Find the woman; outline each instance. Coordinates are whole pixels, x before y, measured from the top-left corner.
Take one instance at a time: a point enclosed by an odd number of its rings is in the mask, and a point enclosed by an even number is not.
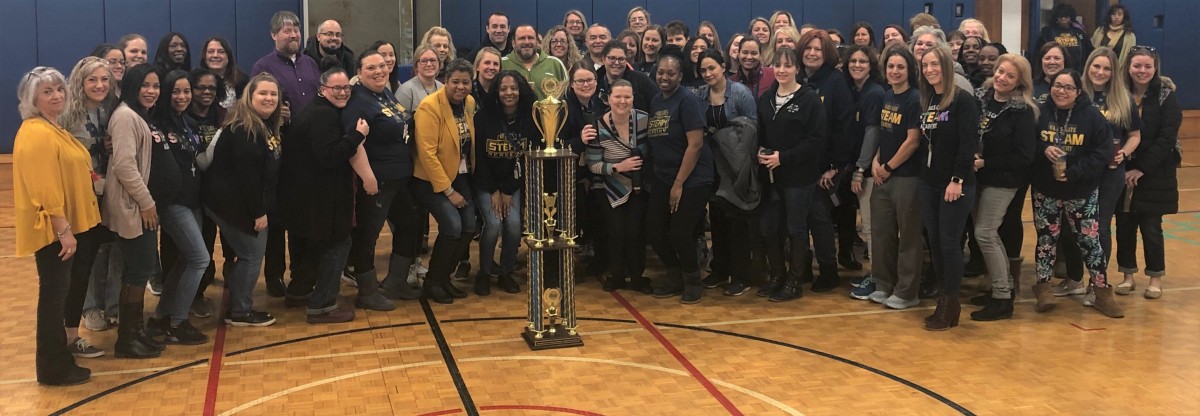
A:
[[[1044,103],[1048,101],[1050,92],[1050,88],[1052,81],[1059,73],[1068,68],[1072,67],[1071,55],[1065,49],[1053,41],[1044,45],[1038,53],[1041,58],[1040,72],[1035,72],[1034,87],[1034,98],[1040,103]]]
[[[706,287],[725,286],[725,296],[739,296],[745,293],[750,282],[746,275],[750,259],[750,235],[752,210],[759,204],[757,183],[738,182],[738,178],[753,178],[751,172],[756,171],[755,160],[757,137],[742,138],[722,131],[725,127],[756,125],[758,116],[756,98],[747,86],[725,79],[726,68],[720,52],[709,48],[699,58],[699,73],[705,83],[699,89],[706,121],[706,145],[711,147],[718,170],[715,189],[717,198],[710,202],[710,216],[713,250],[712,272],[704,281]],[[722,165],[733,168],[722,173]],[[745,197],[753,193],[753,198]]]
[[[702,21],[697,28],[697,37],[705,38],[708,42],[711,48],[719,49],[721,44],[719,35],[716,28],[715,24],[709,21]]]
[[[146,40],[142,35],[136,34],[127,34],[119,39],[117,45],[123,52],[125,56],[127,69],[138,65],[148,63],[148,48]]]
[[[886,25],[882,35],[883,43],[885,46],[894,42],[898,42],[902,44],[907,44],[909,40],[908,34],[902,26],[894,24]]]
[[[353,309],[340,307],[337,301],[342,265],[346,263],[351,244],[350,238],[355,205],[354,174],[350,161],[371,131],[368,122],[360,117],[354,120],[353,129],[345,129],[343,112],[351,98],[352,87],[345,70],[334,67],[321,75],[320,93],[300,114],[295,125],[296,133],[285,142],[280,164],[280,186],[281,212],[289,226],[288,232],[305,242],[303,261],[294,267],[292,284],[297,285],[298,281],[313,282],[307,300],[306,321],[310,324],[349,322],[356,317]]]
[[[1003,45],[998,43],[990,43],[985,45],[980,49],[978,61],[978,78],[985,81],[992,78],[995,72],[999,57],[1007,52]]]
[[[224,85],[224,93],[219,103],[221,108],[229,110],[242,95],[249,78],[236,64],[236,59],[227,40],[220,36],[215,36],[206,40],[203,52],[203,59],[201,63],[201,67],[208,69],[219,77]]]
[[[749,88],[756,97],[761,97],[772,85],[775,80],[774,71],[771,67],[763,64],[762,43],[753,36],[744,37],[739,46],[738,64],[737,69],[733,75],[729,77],[731,81],[741,83]]]
[[[920,127],[923,139],[917,155],[926,155],[917,190],[923,222],[928,238],[935,273],[942,283],[936,310],[925,322],[925,329],[936,331],[946,330],[958,325],[960,307],[957,295],[963,277],[963,256],[960,241],[975,199],[976,179],[972,166],[978,146],[979,109],[972,94],[957,87],[954,82],[953,61],[948,47],[938,46],[925,53],[921,60],[920,88],[923,111]]]
[[[724,56],[724,66],[726,69],[726,77],[728,78],[734,74],[739,65],[738,60],[738,56],[740,49],[741,40],[747,36],[741,33],[735,33],[731,38],[730,42],[727,46]]]
[[[1077,21],[1078,15],[1074,7],[1068,3],[1059,3],[1054,6],[1047,24],[1041,28],[1039,36],[1036,41],[1034,49],[1042,50],[1044,45],[1054,43],[1065,49],[1065,54],[1077,59],[1090,55],[1092,48],[1092,44],[1084,31],[1082,24]],[[1065,67],[1081,72],[1080,62],[1073,61]]]
[[[168,235],[174,244],[162,246],[162,251],[173,250],[178,261],[162,263],[171,265],[164,270],[164,289],[154,315],[147,323],[147,327],[155,333],[163,334],[167,343],[197,345],[205,343],[208,337],[189,323],[188,314],[202,276],[211,261],[201,234],[200,219],[200,178],[196,172],[195,156],[204,146],[195,121],[187,113],[192,101],[192,88],[186,71],[174,70],[164,75],[163,84],[169,93],[160,95],[151,115],[155,126],[166,136],[163,141],[154,143],[155,149],[162,148],[165,158],[153,157],[148,186],[154,198],[165,240]]]
[[[1173,82],[1160,74],[1161,63],[1157,51],[1149,47],[1136,47],[1131,49],[1123,68],[1127,68],[1127,75],[1120,76],[1128,82],[1140,110],[1142,120],[1141,141],[1128,162],[1126,177],[1126,194],[1119,199],[1124,202],[1117,214],[1117,256],[1119,269],[1124,275],[1124,280],[1117,288],[1118,293],[1131,293],[1136,287],[1133,274],[1137,272],[1136,251],[1137,232],[1141,232],[1147,274],[1150,280],[1143,296],[1148,299],[1159,299],[1162,295],[1162,279],[1165,275],[1165,263],[1162,226],[1162,216],[1178,212],[1179,194],[1175,168],[1182,158],[1178,148],[1178,132],[1183,118]]]
[[[703,294],[704,286],[701,280],[696,248],[695,229],[704,213],[704,208],[712,193],[713,163],[711,150],[703,146],[704,119],[699,98],[680,88],[684,70],[684,57],[672,51],[658,60],[656,78],[660,91],[652,100],[650,114],[655,114],[649,124],[662,127],[649,129],[647,140],[653,167],[646,221],[648,239],[667,269],[666,282],[654,290],[654,297],[667,298],[682,295],[681,302],[687,304],[698,303]]]
[[[1032,82],[1031,67],[1026,59],[1018,55],[1006,54],[1000,58],[994,77],[985,82],[977,94],[981,111],[979,126],[979,148],[973,162],[979,186],[977,202],[973,212],[974,234],[979,244],[991,281],[992,292],[971,300],[973,304],[983,304],[985,308],[971,313],[971,320],[986,321],[1012,318],[1015,282],[1010,271],[1011,259],[1020,253],[1008,253],[998,231],[1008,209],[1019,189],[1025,182],[1025,175],[1033,161],[1037,138],[1036,122],[1039,116],[1039,109],[1032,97]]]
[[[192,86],[193,98],[188,114],[196,123],[197,130],[202,142],[201,148],[206,149],[212,142],[218,129],[223,125],[226,115],[226,109],[219,104],[226,101],[226,87],[222,79],[206,68],[198,67],[191,71],[188,78]],[[191,314],[199,318],[207,318],[212,316],[212,302],[204,297],[204,293],[215,279],[215,261],[211,261],[202,277],[191,307]],[[201,232],[209,258],[213,256],[217,234],[216,223],[202,210]],[[222,271],[228,273],[236,257],[230,244],[221,243],[225,266]]]
[[[409,273],[418,256],[421,218],[409,188],[413,167],[410,132],[410,119],[405,114],[409,109],[387,90],[388,76],[386,61],[378,51],[366,51],[358,57],[359,81],[342,113],[344,129],[357,125],[357,120],[364,119],[370,128],[352,164],[359,164],[365,158],[366,166],[356,165],[354,169],[361,180],[355,195],[355,223],[347,266],[350,275],[359,289],[354,306],[371,310],[390,311],[396,306],[389,300],[416,300],[420,295],[408,282]],[[377,240],[386,220],[391,220],[393,227],[392,249],[386,276],[380,284],[375,259]],[[290,291],[293,298],[300,298],[306,290]],[[426,65],[423,73],[429,76],[434,73],[433,66]],[[431,51],[426,50],[425,59],[432,59]]]
[[[960,31],[954,30],[946,34],[946,41],[949,45],[951,49],[953,59],[957,62],[961,62],[961,47],[968,37]]]
[[[364,51],[376,51],[384,60],[383,66],[387,73],[388,81],[385,88],[396,94],[400,86],[398,70],[396,72],[396,66],[397,60],[394,45],[388,41],[380,40],[375,42]],[[357,74],[352,74],[349,82],[353,85],[357,85],[360,81]]]
[[[628,62],[633,67],[639,66],[644,62],[644,58],[642,57],[640,45],[641,43],[639,35],[635,32],[627,30],[620,33],[615,39],[623,43],[629,58]]]
[[[584,64],[578,63],[568,70],[570,86],[565,98],[567,113],[566,121],[560,132],[560,140],[570,146],[574,153],[584,155],[586,148],[581,136],[581,131],[587,126],[594,125],[599,118],[609,110],[608,105],[598,92],[598,81],[597,74]],[[604,208],[608,202],[603,177],[591,174],[587,169],[578,169],[576,180],[580,189],[586,190],[576,193],[577,223],[581,231],[580,244],[585,252],[592,251],[594,255],[592,262],[600,266],[598,259],[607,259],[605,234],[608,230],[605,225]],[[640,274],[629,277],[635,282],[645,278]],[[648,280],[645,280],[646,294],[650,293]],[[646,33],[650,33],[656,26],[648,29]]]
[[[983,39],[985,43],[991,43],[990,37],[984,24],[980,20],[972,18],[962,20],[957,30],[962,33],[967,37],[979,37]]]
[[[852,40],[854,45],[865,46],[872,48],[876,48],[878,47],[873,28],[868,22],[862,21],[856,23],[852,33]]]
[[[492,89],[500,69],[501,56],[499,51],[493,47],[483,47],[476,55],[474,65],[476,78],[474,81],[471,94],[475,98],[477,103],[482,103],[485,96],[489,94]],[[480,104],[480,109],[484,108],[484,104]]]
[[[156,153],[169,167],[169,154],[158,150],[165,139],[165,134],[151,122],[151,112],[158,100],[160,88],[159,77],[153,65],[141,64],[129,69],[122,87],[122,102],[110,117],[109,128],[113,151],[108,168],[103,201],[104,225],[120,237],[116,241],[122,254],[123,269],[120,313],[121,319],[115,350],[118,358],[150,358],[159,356],[164,346],[147,336],[143,330],[142,314],[146,281],[156,272],[158,213],[156,201],[149,188],[149,172]]]
[[[395,98],[406,114],[406,118],[411,119],[415,110],[424,98],[441,89],[444,84],[437,79],[442,67],[442,61],[434,48],[423,44],[417,48],[414,54],[414,62],[416,66],[414,70],[414,77],[404,82],[395,92]]]
[[[506,293],[519,293],[520,287],[513,278],[517,254],[521,243],[522,223],[522,200],[525,196],[520,192],[525,180],[522,162],[526,151],[542,147],[539,130],[533,119],[533,106],[536,96],[524,77],[514,71],[502,71],[496,78],[496,85],[483,99],[487,102],[475,116],[475,124],[478,128],[475,154],[479,156],[473,176],[474,200],[484,223],[479,246],[479,271],[475,281],[474,292],[481,297],[490,294],[491,278],[495,275],[500,286]],[[503,240],[498,270],[492,271],[496,246],[502,235]]]
[[[1097,27],[1091,38],[1091,43],[1094,48],[1106,47],[1114,51],[1117,57],[1116,63],[1123,63],[1131,50],[1138,42],[1132,24],[1132,18],[1127,7],[1120,4],[1113,4],[1109,9],[1107,14],[1100,27]]]
[[[652,25],[645,30],[641,35],[641,44],[642,62],[634,67],[634,69],[648,75],[653,75],[655,66],[664,41],[664,29],[657,25]]]
[[[761,17],[752,18],[747,30],[751,37],[755,38],[759,43],[764,45],[769,44],[770,38],[774,32],[771,24],[765,19]]]
[[[651,25],[649,12],[643,7],[637,6],[630,10],[627,15],[627,26],[626,30],[629,30],[640,35],[642,33]]]
[[[861,45],[854,45],[846,48],[846,57],[842,66],[843,74],[850,84],[856,112],[854,120],[847,135],[857,144],[852,155],[857,155],[857,160],[851,174],[850,191],[854,193],[860,208],[865,246],[869,249],[872,239],[870,200],[873,187],[871,171],[871,161],[878,148],[880,119],[885,92],[879,71],[881,67],[873,48]],[[855,289],[865,293],[855,298],[862,299],[874,291],[873,281],[869,271],[864,277],[865,284],[861,282],[851,293],[853,297]]]
[[[439,61],[439,72],[436,78],[439,82],[445,82],[446,74],[445,69],[450,62],[456,59],[456,49],[453,42],[452,36],[448,30],[440,26],[436,26],[431,28],[424,34],[420,45],[425,45],[430,47],[436,54]],[[414,57],[419,56],[414,53]]]
[[[111,44],[101,44],[94,48],[90,56],[97,57],[106,60],[109,65],[109,69],[112,74],[112,81],[111,90],[119,89],[120,82],[123,78],[126,68],[126,62],[124,54],[122,50]]]
[[[74,273],[72,261],[77,251],[88,249],[80,240],[88,240],[101,220],[92,185],[93,173],[88,150],[57,122],[69,100],[65,81],[61,73],[51,67],[38,67],[23,75],[18,87],[19,107],[23,121],[14,141],[13,174],[17,253],[20,257],[34,254],[39,278],[36,341],[36,369],[38,382],[45,385],[60,386],[81,384],[90,380],[91,370],[77,366],[63,324],[65,300],[77,291],[80,299],[85,292],[87,273]],[[77,237],[75,229],[83,232]]]
[[[587,26],[586,18],[582,12],[578,10],[572,9],[564,13],[562,25],[567,31],[576,45],[576,50],[585,50],[584,43],[584,36]]]
[[[226,280],[229,291],[230,311],[224,322],[234,326],[268,326],[276,321],[271,314],[253,309],[252,293],[260,271],[266,247],[269,212],[273,212],[280,150],[279,129],[282,124],[279,96],[279,84],[271,75],[264,73],[255,76],[250,80],[244,94],[230,110],[213,152],[212,160],[203,183],[201,197],[205,202],[205,210],[216,223],[238,256]]]
[[[698,37],[694,37],[687,42],[683,49],[688,59],[687,64],[684,65],[685,73],[681,84],[693,91],[700,86],[705,84],[703,79],[699,74],[699,58],[704,51],[713,47],[706,38]]]
[[[785,26],[775,30],[770,41],[767,60],[772,60],[770,56],[773,51],[779,49],[788,48],[799,51],[798,42],[801,37],[796,29],[789,26]]]
[[[802,296],[802,275],[808,244],[808,212],[816,193],[816,183],[822,174],[818,159],[828,145],[828,121],[816,91],[811,86],[799,84],[799,73],[802,69],[796,51],[784,48],[776,52],[771,63],[775,70],[773,74],[776,82],[758,101],[758,129],[760,149],[757,160],[767,172],[758,176],[767,190],[762,213],[761,231],[766,238],[766,258],[769,265],[769,279],[756,293],[775,302],[794,300]],[[791,272],[784,271],[784,238],[791,238]]]
[[[576,46],[566,28],[562,26],[554,26],[547,32],[542,41],[541,50],[558,59],[563,63],[566,68],[569,68],[582,59],[582,55]]]
[[[969,37],[964,40],[959,57],[958,63],[960,63],[965,74],[975,88],[979,88],[986,79],[979,73],[979,57],[980,51],[984,45],[984,40],[979,37]]]
[[[474,99],[469,96],[473,69],[465,60],[454,60],[447,70],[447,87],[434,92],[429,99],[422,100],[415,114],[416,128],[416,153],[411,190],[414,197],[437,219],[438,235],[433,248],[423,290],[424,296],[437,303],[447,304],[467,295],[451,285],[449,278],[458,260],[465,255],[475,231],[474,208],[469,206],[467,195],[472,195],[471,178],[476,163],[474,114],[476,109]]]
[[[177,69],[186,71],[190,71],[191,67],[191,62],[190,47],[186,39],[181,33],[173,32],[169,32],[161,38],[157,49],[155,53],[154,62],[159,71],[165,74]]]
[[[848,136],[854,117],[855,108],[850,89],[842,73],[835,69],[839,61],[836,50],[826,32],[818,29],[801,36],[798,44],[801,49],[799,54],[803,70],[799,75],[802,82],[813,87],[822,101],[827,119],[828,137],[827,148],[819,161],[823,174],[818,184],[819,190],[812,200],[813,205],[808,212],[808,228],[812,235],[819,272],[811,290],[818,293],[831,291],[840,285],[838,270],[839,263],[851,270],[861,270],[862,266],[852,255],[853,243],[858,239],[855,227],[855,207],[853,203],[844,203],[834,208],[833,199],[852,202],[855,198],[846,179],[851,175],[836,175],[841,171],[847,170],[857,158],[853,152],[854,146]],[[811,267],[802,267],[811,264],[810,259],[801,265],[805,276],[811,275]],[[840,247],[835,247],[834,223],[840,228],[837,237]]]
[[[776,32],[780,29],[785,27],[798,28],[790,12],[782,10],[778,10],[774,12],[769,20],[772,25],[772,32]]]
[[[1037,301],[1037,312],[1047,312],[1056,306],[1049,282],[1059,242],[1059,234],[1064,216],[1069,226],[1076,232],[1075,237],[1080,249],[1084,254],[1084,263],[1090,273],[1095,295],[1094,308],[1107,316],[1114,318],[1124,317],[1113,296],[1113,288],[1107,282],[1103,250],[1098,239],[1098,191],[1105,168],[1113,157],[1112,137],[1108,133],[1107,121],[1082,93],[1082,79],[1074,70],[1065,70],[1052,79],[1051,100],[1042,105],[1038,127],[1042,132],[1038,147],[1041,157],[1036,157],[1031,174],[1034,221],[1038,236],[1036,255],[1038,282],[1033,288]]]

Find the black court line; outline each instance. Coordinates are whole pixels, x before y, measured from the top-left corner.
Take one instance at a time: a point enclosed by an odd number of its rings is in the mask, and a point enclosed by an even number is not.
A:
[[[427,299],[423,297],[419,299],[427,321],[449,372],[463,404],[466,414],[470,416],[479,416],[479,411],[474,403],[469,391],[456,363],[449,345],[442,331],[434,313]]]
[[[103,397],[137,384],[162,376],[184,369],[206,363],[210,360],[206,358],[183,364],[168,369],[153,373],[111,388],[91,396],[51,413],[52,416],[56,416],[64,414]]]

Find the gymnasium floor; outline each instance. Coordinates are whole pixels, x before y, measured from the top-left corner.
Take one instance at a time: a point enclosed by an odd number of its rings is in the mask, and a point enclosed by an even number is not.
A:
[[[849,286],[829,294],[808,293],[799,301],[775,304],[751,294],[729,299],[710,289],[701,304],[690,306],[625,291],[609,295],[592,279],[579,285],[577,297],[584,347],[531,352],[519,336],[527,295],[497,292],[487,298],[471,297],[446,305],[405,302],[389,313],[358,311],[358,319],[346,324],[307,326],[302,309],[284,309],[281,299],[268,298],[261,283],[255,293],[255,306],[273,312],[280,322],[267,328],[224,328],[215,318],[191,320],[213,339],[202,346],[170,346],[160,359],[116,360],[111,355],[116,330],[83,334],[110,354],[79,362],[94,371],[91,383],[65,388],[40,387],[34,380],[34,330],[37,280],[32,258],[13,258],[14,237],[9,189],[0,216],[10,227],[0,229],[0,272],[8,284],[0,286],[0,350],[7,352],[0,370],[0,415],[66,414],[211,415],[253,414],[494,415],[856,415],[860,414],[1113,415],[1200,414],[1195,400],[1200,394],[1200,300],[1200,263],[1193,259],[1200,249],[1200,173],[1193,153],[1179,173],[1182,213],[1166,218],[1168,276],[1163,299],[1149,302],[1140,295],[1148,280],[1140,275],[1136,294],[1118,298],[1128,317],[1116,321],[1080,305],[1079,298],[1062,298],[1059,308],[1048,314],[1034,314],[1029,291],[1023,291],[1014,320],[987,323],[971,322],[965,306],[959,327],[946,332],[924,332],[921,320],[934,308],[930,300],[911,310],[897,311],[846,296]],[[1025,262],[1023,288],[1032,285],[1032,264]],[[962,295],[972,295],[979,279],[968,279]],[[344,289],[340,302],[353,304],[354,288]],[[207,297],[221,299],[220,283],[210,288]],[[1031,256],[1033,233],[1028,231],[1024,256]],[[148,296],[147,311],[158,299]]]

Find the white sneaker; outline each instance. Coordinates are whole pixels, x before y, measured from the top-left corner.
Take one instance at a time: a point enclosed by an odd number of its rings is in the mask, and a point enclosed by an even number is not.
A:
[[[919,298],[917,298],[910,300],[906,300],[894,295],[886,299],[884,305],[890,308],[894,309],[901,310],[916,306],[920,303]]]
[[[1063,297],[1075,295],[1083,295],[1086,291],[1085,285],[1081,282],[1076,282],[1069,279],[1064,279],[1061,283],[1052,288],[1052,294],[1056,297]]]
[[[1082,305],[1085,306],[1090,307],[1094,306],[1094,304],[1096,297],[1095,293],[1092,286],[1089,286],[1087,289],[1082,301]]]
[[[428,270],[422,263],[421,259],[417,257],[411,267],[407,278],[407,282],[410,286],[419,287],[420,283],[420,278],[426,274]]]
[[[868,297],[869,300],[875,303],[882,304],[888,299],[889,295],[887,292],[881,291],[876,291],[871,293]]]
[[[97,332],[109,329],[108,321],[105,317],[103,310],[96,308],[84,310],[82,315],[84,327],[90,331]]]

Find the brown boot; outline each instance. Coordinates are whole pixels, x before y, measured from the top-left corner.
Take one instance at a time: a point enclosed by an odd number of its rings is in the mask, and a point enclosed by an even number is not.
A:
[[[961,311],[959,300],[956,296],[941,295],[938,299],[937,307],[932,317],[925,322],[925,329],[932,331],[942,331],[947,330],[958,325],[959,318]]]
[[[1054,299],[1050,282],[1039,282],[1033,286],[1033,291],[1037,301],[1037,304],[1035,310],[1040,313],[1048,312],[1057,306]]]
[[[1112,318],[1124,318],[1124,313],[1121,307],[1117,304],[1115,300],[1112,286],[1101,287],[1093,286],[1096,298],[1093,307],[1105,316]]]

